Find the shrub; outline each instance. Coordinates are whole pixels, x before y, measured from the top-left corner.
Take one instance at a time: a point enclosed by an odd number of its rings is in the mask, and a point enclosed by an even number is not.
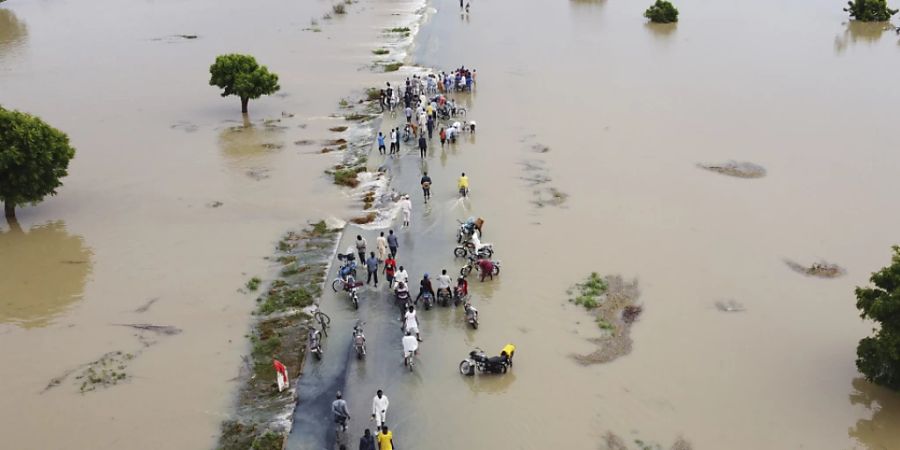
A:
[[[843,9],[854,19],[865,22],[880,22],[889,21],[892,15],[896,14],[899,10],[887,8],[886,0],[853,0],[848,2],[848,7]]]
[[[645,11],[644,16],[654,23],[673,23],[678,21],[678,11],[673,4],[666,0],[657,0],[655,4],[650,7]]]
[[[876,288],[855,288],[856,305],[862,318],[879,322],[880,328],[876,329],[874,336],[864,338],[858,343],[856,366],[867,380],[900,391],[900,288],[900,246],[894,246],[891,265],[873,273],[869,280]]]

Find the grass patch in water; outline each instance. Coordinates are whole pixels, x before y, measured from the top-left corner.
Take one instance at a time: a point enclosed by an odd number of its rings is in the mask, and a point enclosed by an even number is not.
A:
[[[255,291],[258,289],[261,282],[261,279],[257,277],[253,277],[246,283],[246,287],[251,291]]]
[[[368,120],[372,117],[366,114],[356,113],[355,112],[344,116],[345,121],[346,120],[351,121],[363,121]]]
[[[329,128],[329,131],[336,132],[342,132],[347,130],[349,128],[346,126],[336,126],[338,127],[333,127]]]
[[[332,10],[335,13],[333,14],[342,15],[346,13],[346,8],[344,4],[337,4],[333,5]]]
[[[371,212],[363,216],[357,217],[349,220],[353,223],[360,225],[367,224],[373,222],[377,218],[377,214],[375,212]]]
[[[373,54],[378,55],[385,55],[389,53],[390,53],[388,49],[383,48],[379,48],[372,51]]]
[[[366,89],[366,100],[371,101],[376,101],[380,99],[381,97],[381,91],[380,89],[375,87],[371,87]]]
[[[574,298],[570,298],[570,302],[583,306],[587,309],[595,309],[599,304],[599,297],[607,291],[608,287],[606,281],[595,272],[592,272],[583,283],[577,284],[574,290],[576,294]]]
[[[334,172],[334,183],[338,185],[351,187],[355,187],[359,185],[358,175],[359,171],[353,168],[347,169],[341,169]]]
[[[390,28],[386,29],[386,32],[393,33],[408,33],[411,31],[409,27],[393,27],[395,28]]]
[[[403,65],[402,63],[398,62],[393,62],[395,63],[390,63],[383,65],[383,68],[384,72],[394,72],[399,70]]]

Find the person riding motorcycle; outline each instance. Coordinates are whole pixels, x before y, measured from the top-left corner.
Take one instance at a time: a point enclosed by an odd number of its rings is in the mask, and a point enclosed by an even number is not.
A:
[[[416,303],[425,293],[429,293],[434,299],[435,295],[428,273],[426,273],[423,278],[420,282],[420,287],[419,292],[416,298]]]
[[[447,275],[447,271],[448,270],[444,269],[437,279],[437,293],[445,292],[448,297],[452,297],[452,293],[451,288],[452,281],[449,275]]]
[[[400,299],[404,297],[408,299],[409,297],[409,291],[408,287],[406,283],[398,280],[394,291],[396,298]]]
[[[458,277],[455,292],[457,298],[465,298],[468,294],[468,283],[465,277]]]
[[[466,197],[469,189],[469,181],[467,176],[463,172],[458,180],[458,189],[461,195]]]

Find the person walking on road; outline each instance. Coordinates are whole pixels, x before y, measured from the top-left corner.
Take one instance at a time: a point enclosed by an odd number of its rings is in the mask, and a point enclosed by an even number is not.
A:
[[[372,417],[375,421],[377,428],[381,428],[385,424],[386,418],[386,412],[389,406],[389,398],[384,394],[382,389],[378,389],[372,403]]]
[[[357,240],[355,244],[356,245],[357,253],[360,259],[360,264],[364,264],[366,260],[365,256],[367,244],[365,239],[361,235],[357,235]]]
[[[387,153],[385,151],[385,140],[384,135],[380,132],[379,132],[377,137],[377,141],[379,154],[385,155],[383,154]]]
[[[350,415],[348,410],[346,401],[342,399],[342,395],[341,391],[337,391],[336,395],[336,399],[332,404],[332,411],[335,423],[341,427],[343,432],[347,430],[347,423],[350,419]]]
[[[382,231],[379,236],[376,240],[376,247],[378,254],[379,260],[384,261],[388,258],[388,252],[389,252],[387,239],[385,237]]]
[[[422,187],[425,203],[427,203],[431,196],[431,192],[430,190],[432,181],[430,177],[429,178],[428,173],[426,170],[421,178],[420,183]]]
[[[425,158],[427,155],[427,142],[424,131],[423,133],[420,133],[418,143],[420,151],[420,158]]]
[[[366,260],[367,274],[367,286],[374,278],[374,287],[377,288],[378,280],[377,272],[379,261],[376,257],[374,252],[370,252],[370,257]]]
[[[388,283],[389,288],[393,288],[396,269],[396,262],[392,256],[388,255],[387,259],[384,260],[384,274],[386,279]]]
[[[398,251],[398,240],[393,230],[389,230],[389,234],[387,240],[391,255],[395,259]]]
[[[393,450],[392,432],[388,428],[385,424],[381,429],[376,438],[378,444],[379,450]]]
[[[411,201],[407,195],[400,200],[400,206],[403,216],[403,226],[408,228],[410,226],[410,222],[412,205]]]
[[[376,442],[374,437],[371,432],[368,428],[364,430],[364,435],[360,439],[359,450],[376,450]]]

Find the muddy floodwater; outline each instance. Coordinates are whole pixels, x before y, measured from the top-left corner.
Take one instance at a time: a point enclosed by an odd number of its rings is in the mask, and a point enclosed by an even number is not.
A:
[[[347,5],[347,14],[324,19],[331,2],[204,0],[120,1],[10,0],[0,5],[0,105],[39,115],[68,134],[78,151],[58,196],[18,211],[19,226],[0,225],[0,433],[2,448],[208,448],[215,445],[221,421],[231,415],[255,297],[240,290],[251,276],[264,277],[275,269],[266,259],[282,233],[321,218],[358,217],[361,204],[322,173],[342,156],[319,153],[329,140],[354,137],[328,129],[347,125],[337,103],[385,82],[400,83],[409,71],[382,73],[372,65],[382,58],[445,71],[463,65],[478,72],[476,92],[457,96],[479,128],[442,152],[436,138],[424,162],[409,148],[391,161],[373,151],[367,165],[387,171],[392,189],[413,194],[412,228],[400,232],[400,259],[414,279],[462,265],[451,254],[457,220],[479,215],[503,265],[500,277],[471,289],[482,318],[478,331],[465,328],[459,309],[422,312],[422,356],[412,375],[400,364],[399,324],[385,289],[363,288],[359,313],[349,308],[346,297],[326,291],[321,306],[335,321],[321,362],[306,365],[289,449],[324,448],[331,443],[326,411],[334,388],[347,391],[354,438],[367,426],[371,397],[380,386],[392,400],[388,416],[398,448],[604,448],[608,434],[667,447],[681,435],[697,449],[900,449],[900,396],[865,382],[854,366],[856,344],[873,326],[859,319],[852,290],[887,262],[900,230],[897,115],[900,38],[885,26],[849,23],[841,1],[680,1],[678,25],[651,26],[640,16],[647,5],[617,0],[474,1],[465,15],[455,0],[367,0]],[[606,364],[581,366],[572,355],[591,353],[600,330],[592,316],[567,301],[566,290],[592,272],[639,280],[642,313],[631,329],[632,352]],[[243,119],[237,98],[222,98],[208,84],[208,68],[218,53],[248,52],[280,76],[281,93],[250,102],[250,115]],[[462,378],[455,368],[473,346],[496,354],[507,341],[518,345],[515,367],[508,375]],[[76,375],[112,352],[125,368],[122,381],[83,393]],[[349,358],[350,323],[365,319],[371,351],[363,364]],[[728,177],[697,166],[744,161],[764,169],[765,177]],[[836,263],[843,273],[833,278],[799,276],[784,261]],[[433,179],[434,200],[423,206],[417,180],[425,169]],[[344,249],[361,232],[374,245],[377,229],[350,227],[338,247]],[[471,199],[458,201],[454,181],[461,171],[471,178]],[[180,334],[149,334],[119,324],[174,326]],[[384,29],[413,24],[409,43]],[[386,131],[401,119],[387,117],[372,124]]]

